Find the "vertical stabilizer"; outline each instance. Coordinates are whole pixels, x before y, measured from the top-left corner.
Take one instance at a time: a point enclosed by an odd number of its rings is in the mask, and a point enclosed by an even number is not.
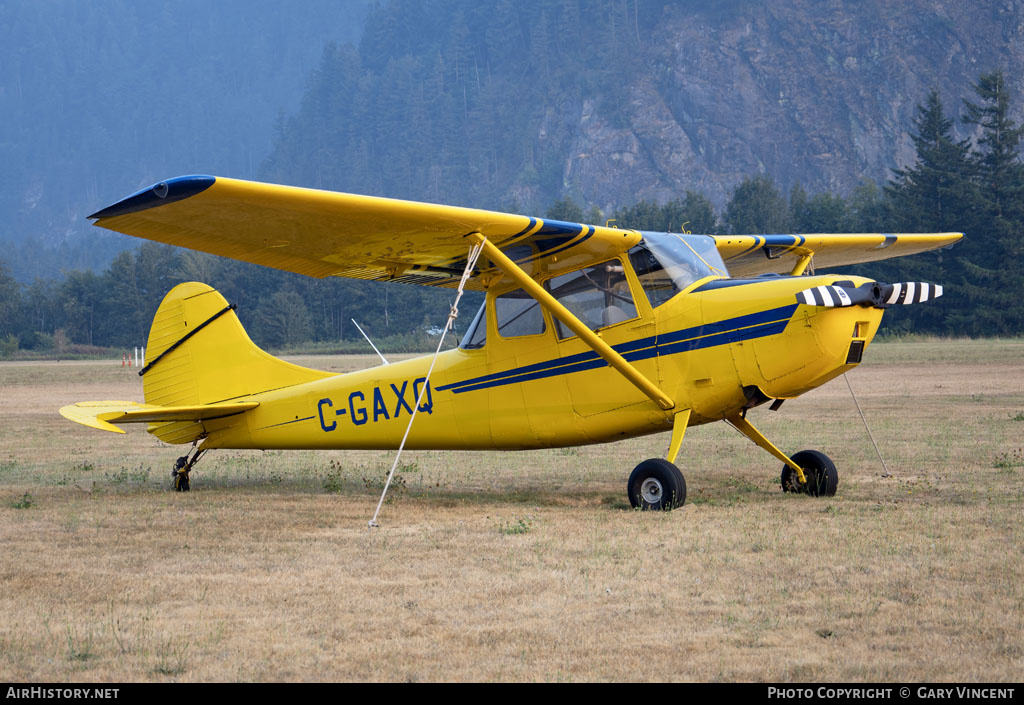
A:
[[[142,370],[145,403],[163,406],[185,406],[226,402],[259,393],[329,377],[330,373],[304,368],[273,357],[255,345],[244,330],[233,309],[219,292],[206,284],[190,282],[178,285],[166,295],[153,320],[147,347],[148,364]],[[167,442],[189,442],[202,433],[201,423],[182,423],[153,424],[149,430]]]

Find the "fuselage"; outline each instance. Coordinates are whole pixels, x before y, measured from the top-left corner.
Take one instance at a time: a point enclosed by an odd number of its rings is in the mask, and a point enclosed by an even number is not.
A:
[[[568,446],[610,441],[669,430],[675,413],[690,408],[690,426],[720,420],[766,400],[797,397],[855,366],[878,328],[883,310],[871,307],[826,308],[797,304],[796,293],[811,286],[850,280],[855,286],[871,280],[839,275],[738,279],[703,277],[654,308],[623,257],[637,316],[599,328],[598,335],[673,399],[676,408],[663,411],[575,336],[566,337],[545,311],[541,333],[503,337],[496,323],[495,300],[503,291],[489,292],[480,324],[487,326],[484,346],[449,350],[439,355],[428,385],[425,380],[431,355],[248,396],[261,405],[243,415],[204,422],[209,434],[204,444],[208,448],[312,449],[385,449],[398,447],[419,398],[418,413],[405,447],[417,449],[519,449]]]

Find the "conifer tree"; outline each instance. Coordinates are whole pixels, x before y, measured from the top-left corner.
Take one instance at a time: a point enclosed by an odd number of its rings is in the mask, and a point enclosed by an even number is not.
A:
[[[21,294],[20,287],[15,280],[9,273],[4,262],[0,260],[0,339],[14,334],[17,323],[16,319],[21,305]]]
[[[965,100],[965,123],[978,126],[982,130],[972,157],[975,182],[979,191],[980,214],[974,221],[974,231],[956,254],[963,267],[960,288],[969,304],[955,313],[953,320],[958,332],[976,335],[987,335],[1019,332],[1024,326],[1024,305],[1019,294],[1021,283],[1024,279],[1024,201],[1024,171],[1020,159],[1020,147],[1024,129],[1009,117],[1011,96],[1001,71],[997,70],[980,77],[974,89],[981,102],[975,103]]]
[[[982,130],[974,160],[977,171],[977,179],[989,216],[994,219],[1008,221],[1015,219],[1020,220],[1022,213],[1021,197],[1024,192],[1024,169],[1020,162],[1020,147],[1024,126],[1016,125],[1010,117],[1010,93],[1001,70],[997,70],[980,77],[974,88],[981,102],[976,104],[965,100],[966,114],[962,120],[967,124],[979,126]]]
[[[910,135],[916,150],[916,162],[912,167],[895,170],[893,179],[886,188],[893,208],[891,229],[900,231],[941,232],[963,229],[973,207],[974,195],[970,179],[971,169],[968,140],[957,141],[952,134],[952,120],[946,117],[939,94],[934,88],[929,93],[924,103],[917,106],[917,115],[914,120],[915,133]]]
[[[553,203],[546,212],[545,218],[570,222],[581,222],[583,219],[583,210],[571,197],[567,196]]]

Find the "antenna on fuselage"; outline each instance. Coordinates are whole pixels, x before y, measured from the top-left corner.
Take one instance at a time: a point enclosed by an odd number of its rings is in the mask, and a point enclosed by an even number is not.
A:
[[[373,343],[369,336],[365,332],[359,325],[352,317],[352,322],[370,345],[382,361],[384,365],[388,365],[389,361],[387,360]]]

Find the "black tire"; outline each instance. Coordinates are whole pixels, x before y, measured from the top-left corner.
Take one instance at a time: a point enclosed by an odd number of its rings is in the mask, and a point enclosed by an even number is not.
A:
[[[626,487],[631,507],[643,510],[667,511],[682,506],[686,498],[686,483],[681,471],[673,464],[663,459],[656,458],[642,461],[632,472]]]
[[[799,492],[814,496],[834,496],[838,486],[838,472],[832,460],[825,454],[815,450],[804,450],[790,456],[804,471],[808,483],[802,486],[798,483],[796,473],[788,465],[784,465],[781,476],[781,485],[784,492]]]

